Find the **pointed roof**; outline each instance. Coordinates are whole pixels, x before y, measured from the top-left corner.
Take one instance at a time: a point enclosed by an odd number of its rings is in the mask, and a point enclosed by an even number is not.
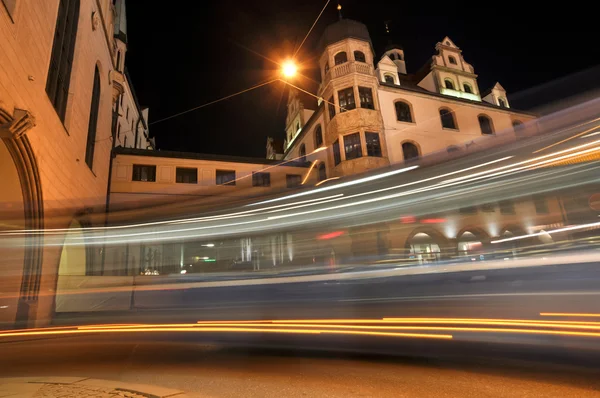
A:
[[[449,47],[457,49],[459,49],[459,48],[447,35],[442,41],[437,44],[440,44]]]

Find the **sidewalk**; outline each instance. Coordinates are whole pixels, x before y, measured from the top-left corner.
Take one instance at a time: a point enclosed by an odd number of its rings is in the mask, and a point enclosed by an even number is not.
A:
[[[0,378],[0,398],[8,397],[31,398],[113,398],[119,397],[130,398],[193,398],[182,391],[155,386],[127,383],[116,381],[71,377],[23,377],[19,378]]]

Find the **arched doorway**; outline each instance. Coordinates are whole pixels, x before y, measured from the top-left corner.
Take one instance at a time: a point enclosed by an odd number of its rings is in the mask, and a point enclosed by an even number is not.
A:
[[[420,230],[415,232],[407,239],[406,248],[409,259],[418,261],[420,263],[431,263],[440,261],[442,258],[444,246],[444,241],[436,234],[430,231]]]
[[[482,257],[486,246],[489,242],[489,237],[483,232],[476,229],[467,229],[458,235],[457,242],[458,257],[470,257],[483,259]]]

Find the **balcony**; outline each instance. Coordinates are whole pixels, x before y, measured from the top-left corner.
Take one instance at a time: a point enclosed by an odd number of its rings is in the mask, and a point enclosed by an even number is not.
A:
[[[319,87],[318,93],[321,93],[323,89],[327,86],[332,79],[344,76],[349,74],[356,73],[367,75],[374,76],[374,70],[372,65],[366,63],[353,61],[351,61],[335,66],[330,69],[325,76],[323,81]]]

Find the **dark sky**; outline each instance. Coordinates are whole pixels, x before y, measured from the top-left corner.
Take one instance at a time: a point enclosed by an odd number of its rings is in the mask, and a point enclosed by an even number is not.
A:
[[[250,87],[277,76],[277,66],[249,50],[278,61],[289,57],[305,35],[324,4],[326,0],[263,0],[173,1],[170,8],[163,2],[128,0],[129,45],[127,65],[141,105],[150,107],[150,123]],[[402,1],[342,1],[344,17],[361,21],[369,27],[378,58],[388,39],[384,33],[384,20],[391,20],[392,39],[403,46],[409,73],[417,71],[435,52],[435,44],[447,35],[462,49],[465,59],[474,66],[481,91],[499,80],[508,93],[510,99],[519,99],[519,106],[527,107],[527,97],[513,95],[527,89],[600,64],[600,51],[597,18],[592,11],[576,5],[558,7],[554,11],[548,2],[544,9],[532,7],[525,1],[512,3],[481,1],[466,7],[460,2],[403,2]],[[266,136],[283,137],[287,91],[282,83],[278,82],[217,104],[150,126],[151,135],[156,136],[158,149],[221,154],[264,157]],[[337,21],[336,1],[332,1],[298,55],[306,76],[317,79],[315,46],[326,25]],[[589,81],[589,75],[577,84],[576,90],[599,84],[600,75]],[[297,84],[315,93],[318,86],[306,78]],[[558,92],[543,98],[551,101],[562,94]]]

